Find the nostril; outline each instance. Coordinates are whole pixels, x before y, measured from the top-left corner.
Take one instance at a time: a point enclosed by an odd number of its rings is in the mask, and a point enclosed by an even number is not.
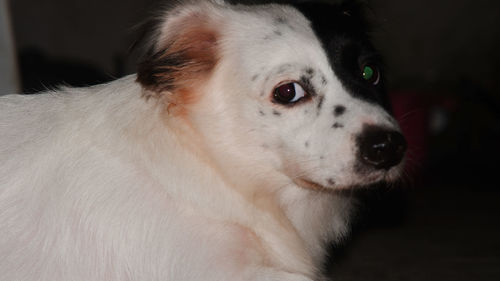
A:
[[[383,169],[387,170],[401,162],[405,154],[407,145],[404,137],[400,132],[385,129],[378,127],[369,127],[364,129],[362,133],[358,138],[359,155],[360,161],[367,165],[371,166],[377,169]]]

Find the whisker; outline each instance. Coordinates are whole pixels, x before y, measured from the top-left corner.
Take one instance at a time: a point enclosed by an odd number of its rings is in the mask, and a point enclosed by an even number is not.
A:
[[[423,112],[426,109],[422,108],[416,108],[414,109],[409,111],[398,117],[398,121],[401,124],[406,121],[411,117],[417,113]]]

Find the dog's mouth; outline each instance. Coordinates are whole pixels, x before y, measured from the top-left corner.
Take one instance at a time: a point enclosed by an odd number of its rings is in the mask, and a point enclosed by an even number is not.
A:
[[[294,181],[293,182],[300,187],[303,188],[316,191],[330,191],[334,188],[332,187],[327,187],[325,186],[310,180],[302,178],[296,178],[292,180]]]
[[[326,185],[321,184],[307,178],[293,178],[292,181],[298,186],[305,189],[321,192],[333,192],[352,189],[353,188],[361,188],[371,186],[374,184],[383,183],[392,183],[398,181],[401,177],[401,171],[397,170],[386,173],[388,172],[383,172],[365,176],[361,182],[355,182],[345,185],[336,183],[332,181],[330,184],[330,182]]]

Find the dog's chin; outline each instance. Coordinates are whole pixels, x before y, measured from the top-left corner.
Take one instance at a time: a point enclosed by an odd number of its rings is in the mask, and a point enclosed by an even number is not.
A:
[[[379,171],[370,173],[360,174],[357,178],[358,182],[352,184],[351,187],[358,187],[362,188],[364,187],[368,187],[379,184],[392,184],[401,180],[403,172],[403,165],[402,165],[391,168],[391,169],[387,171]]]

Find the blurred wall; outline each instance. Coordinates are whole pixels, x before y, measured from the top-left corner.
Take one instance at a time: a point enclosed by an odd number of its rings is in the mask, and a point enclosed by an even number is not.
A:
[[[16,64],[14,47],[10,19],[10,14],[6,0],[0,0],[0,95],[16,93],[19,91],[18,87],[17,64]]]
[[[134,40],[134,27],[149,16],[150,12],[156,8],[153,4],[161,2],[156,0],[23,0],[12,0],[11,5],[15,35],[17,46],[20,51],[35,47],[50,56],[81,61],[96,66],[104,72],[110,75],[115,75],[116,60],[127,56],[128,50]],[[133,67],[127,66],[130,72]]]
[[[372,0],[373,13],[379,22],[375,38],[378,45],[386,58],[390,75],[390,85],[392,89],[457,90],[462,79],[471,80],[496,93],[500,92],[500,83],[497,83],[497,69],[500,62],[500,53],[497,49],[500,42],[500,1],[482,0]],[[116,65],[120,58],[126,58],[128,49],[133,41],[133,26],[149,15],[149,11],[158,9],[163,0],[16,0],[11,2],[17,44],[19,49],[35,46],[53,56],[73,58],[95,65],[108,74],[115,75]],[[133,59],[125,59],[125,69],[130,73],[134,68]]]
[[[495,92],[500,92],[500,85],[497,81],[500,56],[498,49],[500,45],[500,1],[482,0],[441,0],[437,1],[429,0],[373,0],[372,4],[376,15],[381,21],[380,29],[376,37],[378,45],[385,55],[392,78],[392,85],[399,88],[450,89],[457,90],[461,79],[470,79]]]

